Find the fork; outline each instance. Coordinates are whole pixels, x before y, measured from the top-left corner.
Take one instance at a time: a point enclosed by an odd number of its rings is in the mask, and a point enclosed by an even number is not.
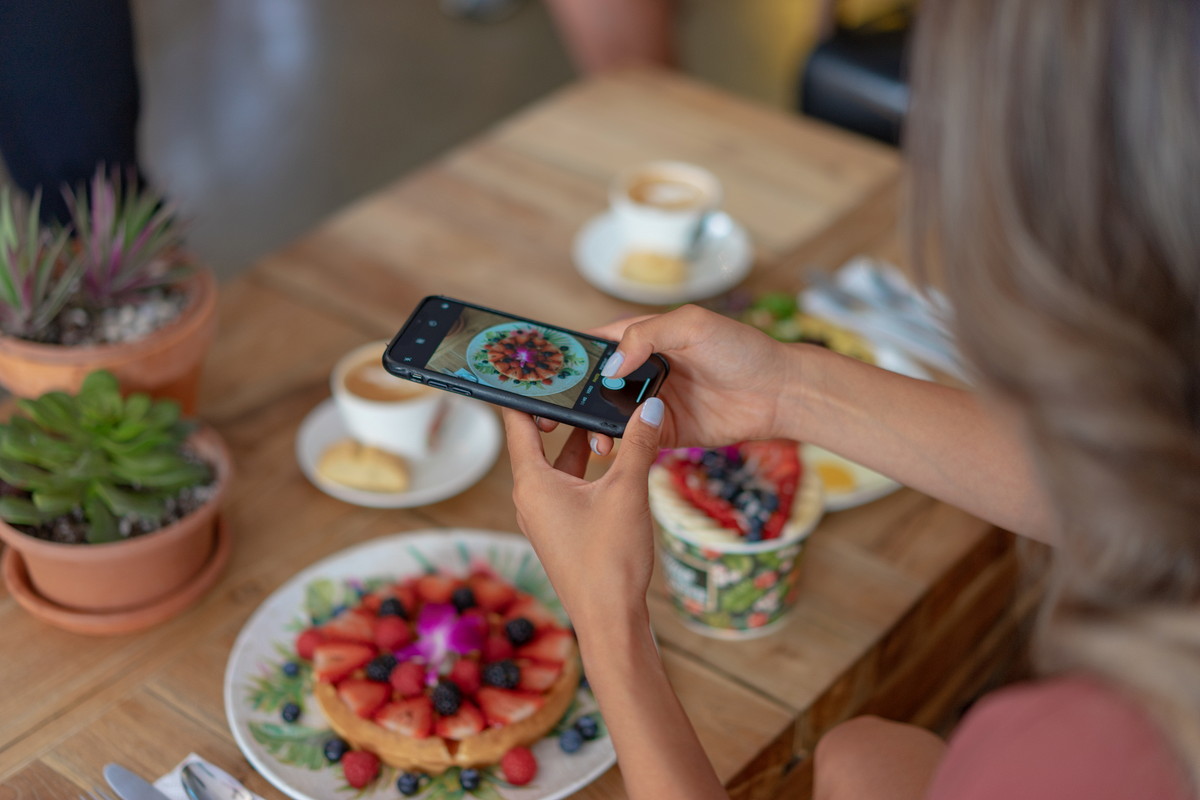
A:
[[[116,800],[110,795],[99,788],[94,787],[85,794],[79,795],[79,800]]]

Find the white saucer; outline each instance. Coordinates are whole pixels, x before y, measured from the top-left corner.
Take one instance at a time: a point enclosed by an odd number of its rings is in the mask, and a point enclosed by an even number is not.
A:
[[[743,280],[753,266],[754,254],[747,233],[741,225],[724,212],[716,212],[708,217],[698,255],[691,265],[688,278],[684,284],[671,287],[656,287],[630,281],[619,275],[619,265],[624,249],[611,212],[606,212],[591,219],[579,232],[574,241],[573,256],[576,267],[583,277],[596,288],[620,299],[647,305],[671,305],[709,298],[732,288]]]
[[[382,493],[363,491],[326,480],[317,473],[316,463],[326,448],[336,441],[349,436],[333,399],[328,398],[312,410],[300,426],[296,440],[296,455],[303,473],[320,490],[347,503],[375,508],[404,508],[431,504],[459,494],[482,478],[494,463],[501,448],[501,427],[495,412],[483,402],[451,398],[449,410],[443,423],[437,448],[425,458],[409,460],[412,482],[408,492]]]

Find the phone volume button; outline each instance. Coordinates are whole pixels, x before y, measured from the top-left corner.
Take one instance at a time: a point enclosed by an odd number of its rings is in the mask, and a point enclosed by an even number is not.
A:
[[[470,397],[473,394],[471,390],[459,387],[453,386],[449,386],[450,390],[459,394]]]
[[[427,380],[427,385],[440,389],[451,389],[450,385],[442,381],[432,379]]]

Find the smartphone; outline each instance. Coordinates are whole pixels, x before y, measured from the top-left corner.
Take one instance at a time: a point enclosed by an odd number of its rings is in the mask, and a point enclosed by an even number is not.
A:
[[[605,378],[599,373],[618,343],[447,297],[433,296],[424,298],[389,344],[383,358],[383,367],[394,376],[616,437],[622,436],[627,422],[640,403],[657,393],[670,370],[666,358],[654,353],[645,364],[623,378]]]

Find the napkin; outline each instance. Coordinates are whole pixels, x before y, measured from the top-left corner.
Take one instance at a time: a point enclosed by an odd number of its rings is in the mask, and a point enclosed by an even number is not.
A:
[[[172,800],[190,800],[181,782],[181,776],[183,767],[190,763],[202,763],[216,776],[219,782],[225,783],[234,788],[241,788],[257,800],[264,800],[261,796],[249,791],[237,780],[216,766],[194,753],[190,753],[169,772],[154,782],[154,786]]]
[[[850,329],[882,345],[889,346],[913,358],[965,382],[970,381],[951,331],[954,310],[943,294],[932,287],[917,288],[894,266],[863,257],[853,259],[830,275],[815,270],[808,274],[809,288],[800,293],[799,301],[804,310]]]

